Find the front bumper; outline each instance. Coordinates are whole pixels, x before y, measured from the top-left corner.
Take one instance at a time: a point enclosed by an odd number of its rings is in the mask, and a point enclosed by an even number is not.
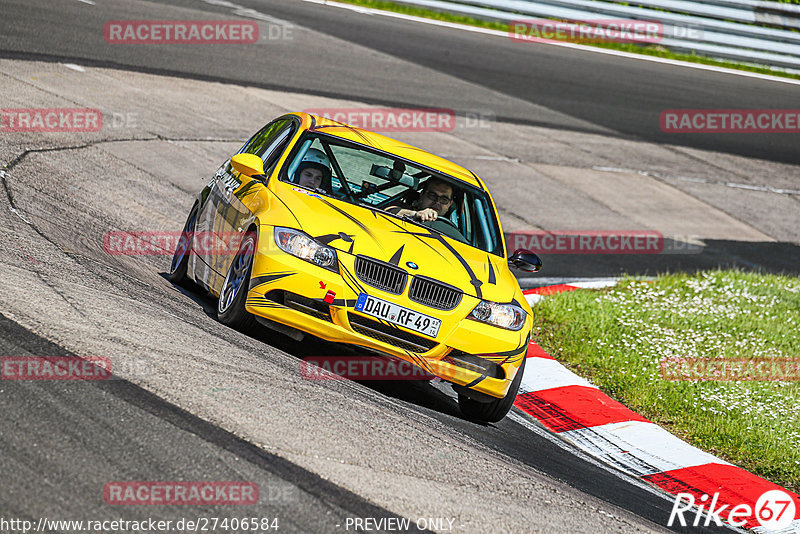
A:
[[[465,294],[457,307],[449,311],[442,311],[410,301],[405,295],[390,294],[368,285],[360,284],[368,294],[443,320],[436,339],[399,327],[389,327],[375,318],[354,310],[359,291],[354,273],[353,256],[339,251],[339,273],[327,270],[283,252],[266,243],[255,257],[246,305],[248,312],[286,325],[329,341],[364,347],[373,351],[404,360],[442,379],[497,398],[505,396],[525,354],[530,330],[530,316],[520,331],[513,332],[465,318],[479,300]],[[271,238],[271,233],[262,232],[262,237]]]

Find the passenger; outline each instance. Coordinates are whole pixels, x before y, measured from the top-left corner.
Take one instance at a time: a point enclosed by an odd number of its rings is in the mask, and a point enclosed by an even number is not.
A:
[[[298,185],[305,187],[314,191],[318,190],[329,194],[331,190],[331,178],[332,174],[329,161],[327,156],[323,151],[313,148],[309,148],[295,172],[295,178],[294,182]]]

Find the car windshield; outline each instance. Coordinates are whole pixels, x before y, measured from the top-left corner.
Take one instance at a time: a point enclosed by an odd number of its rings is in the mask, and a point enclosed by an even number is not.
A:
[[[413,221],[448,237],[490,253],[503,256],[502,240],[492,204],[487,194],[480,189],[405,159],[326,135],[308,133],[296,146],[294,156],[290,157],[281,174],[280,179],[347,202],[383,211],[388,215],[396,215],[399,210],[425,207],[424,197],[434,200],[438,193],[427,189],[439,191],[443,200],[451,199],[449,206],[435,221]],[[315,181],[307,181],[303,171],[308,167],[331,171]],[[431,187],[436,182],[440,187]]]

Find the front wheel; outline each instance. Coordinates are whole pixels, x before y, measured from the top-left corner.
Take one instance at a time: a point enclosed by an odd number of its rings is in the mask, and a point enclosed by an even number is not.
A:
[[[466,417],[475,421],[491,423],[497,422],[503,419],[512,407],[517,395],[525,368],[525,357],[522,362],[505,397],[496,399],[486,402],[476,401],[459,392],[458,396],[459,408]]]
[[[249,230],[244,236],[238,251],[231,263],[221,289],[217,309],[217,315],[220,322],[239,330],[248,330],[256,326],[255,316],[246,311],[245,306],[253,263],[257,248],[257,237],[255,232]]]

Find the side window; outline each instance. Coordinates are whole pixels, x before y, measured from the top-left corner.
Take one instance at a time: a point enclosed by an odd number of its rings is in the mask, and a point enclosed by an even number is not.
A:
[[[294,125],[291,124],[280,131],[261,156],[264,162],[265,174],[270,175],[274,169],[275,165],[286,148],[295,131]]]
[[[493,220],[492,213],[486,199],[477,196],[473,199],[475,210],[475,216],[478,224],[476,230],[478,241],[483,249],[498,254],[497,249],[500,244],[499,239],[495,232],[497,227]]]
[[[461,205],[456,209],[460,213],[461,219],[460,230],[467,240],[474,246],[476,245],[476,240],[473,234],[473,221],[470,212],[469,199],[468,201],[469,194],[465,192],[462,197]]]
[[[274,141],[282,137],[283,132],[292,130],[292,123],[291,119],[278,119],[267,125],[249,140],[238,153],[251,153],[262,157],[265,161],[265,167],[272,152],[269,148],[275,148]]]

